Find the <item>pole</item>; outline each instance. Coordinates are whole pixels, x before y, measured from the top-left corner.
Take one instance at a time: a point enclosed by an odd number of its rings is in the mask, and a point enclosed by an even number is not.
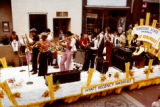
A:
[[[31,57],[30,59],[31,55],[30,51],[27,51],[26,57],[28,66],[28,71],[29,79],[27,83],[25,84],[30,85],[34,83],[31,81],[30,80],[30,74],[29,67],[30,61]]]

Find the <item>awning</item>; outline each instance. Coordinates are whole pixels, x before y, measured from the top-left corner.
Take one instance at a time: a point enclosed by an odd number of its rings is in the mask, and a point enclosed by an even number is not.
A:
[[[90,9],[95,9],[102,10],[106,9],[111,10],[129,10],[130,8],[131,7],[123,6],[102,6],[104,5],[101,6],[97,5],[99,6],[91,5],[86,5],[85,8]]]

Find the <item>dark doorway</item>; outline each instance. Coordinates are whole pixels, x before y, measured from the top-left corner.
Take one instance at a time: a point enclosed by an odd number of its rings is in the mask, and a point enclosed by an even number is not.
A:
[[[60,31],[62,30],[64,34],[68,31],[70,30],[70,18],[54,18],[53,21],[53,25],[54,37],[58,37]]]
[[[29,22],[30,26],[29,28],[31,29],[32,28],[36,28],[38,33],[44,32],[47,27],[47,18],[46,14],[30,14],[29,16],[29,20],[30,24]]]

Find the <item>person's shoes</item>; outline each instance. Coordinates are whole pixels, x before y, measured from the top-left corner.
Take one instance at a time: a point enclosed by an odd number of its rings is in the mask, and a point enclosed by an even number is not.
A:
[[[37,72],[33,72],[32,75],[37,74]]]
[[[34,72],[34,70],[29,71],[32,72]]]
[[[60,68],[58,67],[60,66],[57,65],[53,66],[53,68]]]

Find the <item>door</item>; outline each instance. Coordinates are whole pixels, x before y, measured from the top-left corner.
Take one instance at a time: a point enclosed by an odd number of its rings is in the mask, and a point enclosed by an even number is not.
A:
[[[47,27],[47,18],[46,14],[30,14],[29,17],[29,28],[31,29],[32,28],[36,28],[38,33],[44,32]]]
[[[53,21],[53,25],[54,37],[58,37],[59,34],[61,30],[62,30],[64,34],[68,31],[70,31],[70,20],[72,19],[68,18],[54,18]]]

